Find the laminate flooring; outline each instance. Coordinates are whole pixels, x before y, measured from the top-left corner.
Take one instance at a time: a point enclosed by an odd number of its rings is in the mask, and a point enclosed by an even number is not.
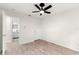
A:
[[[9,43],[7,44],[7,48],[5,54],[8,55],[78,55],[79,53],[79,52],[75,51],[72,50],[59,45],[56,45],[56,44],[43,40],[39,39],[37,40],[36,40],[32,42],[21,45],[14,43]]]

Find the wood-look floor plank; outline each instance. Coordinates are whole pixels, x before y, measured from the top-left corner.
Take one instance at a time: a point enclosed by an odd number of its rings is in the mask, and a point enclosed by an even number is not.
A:
[[[75,51],[72,50],[61,46],[57,45],[53,43],[52,43],[39,39],[40,40],[36,40],[33,42],[28,43],[21,45],[20,45],[13,43],[8,43],[7,46],[6,53],[4,54],[11,55],[78,55],[79,53],[79,52]]]

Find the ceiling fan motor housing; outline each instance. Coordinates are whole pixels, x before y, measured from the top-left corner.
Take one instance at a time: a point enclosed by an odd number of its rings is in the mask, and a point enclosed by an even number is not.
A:
[[[44,7],[46,5],[43,3],[38,4],[41,6],[39,7]]]

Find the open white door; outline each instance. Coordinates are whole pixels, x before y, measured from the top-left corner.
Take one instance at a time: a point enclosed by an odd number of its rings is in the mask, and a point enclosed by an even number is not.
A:
[[[12,20],[10,16],[7,16],[5,12],[3,10],[3,55],[5,53],[6,47],[6,43],[11,42],[11,22]]]

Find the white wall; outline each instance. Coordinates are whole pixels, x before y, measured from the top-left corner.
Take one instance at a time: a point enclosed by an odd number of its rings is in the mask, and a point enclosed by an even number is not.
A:
[[[28,16],[20,13],[17,13],[17,12],[12,12],[12,11],[5,11],[6,14],[6,19],[8,19],[8,20],[6,21],[6,30],[9,30],[7,32],[9,32],[7,38],[8,40],[6,41],[11,42],[12,41],[12,38],[11,38],[12,36],[11,36],[11,28],[10,27],[11,27],[11,24],[10,24],[12,20],[12,17],[16,17],[20,19],[20,34],[19,35],[20,35],[19,42],[21,44],[27,43],[37,39],[36,40],[41,38],[41,31],[40,31],[40,20],[37,19],[30,16]],[[8,24],[7,22],[9,22]],[[8,18],[10,18],[8,19]],[[9,19],[10,19],[10,20]],[[10,37],[9,37],[10,36]],[[10,39],[10,40],[9,39]],[[9,41],[8,40],[9,40]]]
[[[20,33],[21,31],[20,35],[21,33],[20,37],[20,41],[21,43],[25,43],[30,42],[34,40],[40,39],[41,37],[40,24],[40,20],[30,17],[22,17],[20,20],[20,26],[21,30]]]
[[[63,12],[57,15],[56,13],[56,15],[49,18],[44,19],[43,22],[43,39],[47,40],[48,41],[53,42],[53,43],[61,45],[72,49],[75,50],[79,51],[79,9],[77,9],[79,8],[75,9]]]

